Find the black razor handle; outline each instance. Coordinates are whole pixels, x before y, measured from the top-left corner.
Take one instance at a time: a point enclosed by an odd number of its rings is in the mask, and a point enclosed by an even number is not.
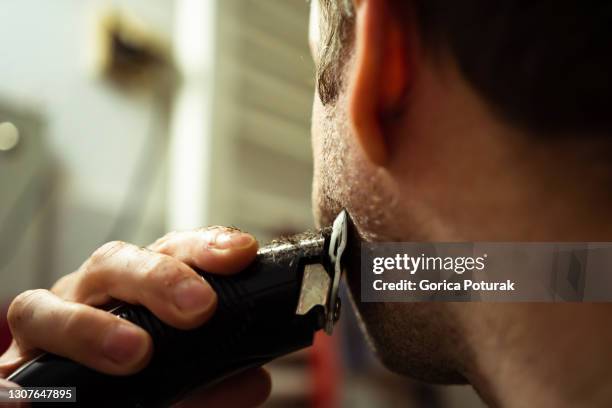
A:
[[[276,358],[311,345],[315,332],[323,328],[325,317],[323,307],[317,306],[304,315],[296,314],[305,265],[317,263],[324,266],[328,274],[332,273],[326,250],[327,239],[322,232],[313,240],[280,242],[261,249],[253,263],[241,273],[226,277],[198,271],[211,284],[218,296],[218,308],[211,320],[195,330],[179,330],[165,324],[144,307],[123,303],[111,312],[144,328],[153,338],[154,350],[150,364],[140,372],[130,376],[113,376],[100,373],[68,359],[52,354],[44,354],[17,370],[9,379],[23,387],[76,387],[76,403],[66,403],[67,406],[166,407],[179,400],[197,388],[213,385],[232,375],[250,368],[257,367]]]

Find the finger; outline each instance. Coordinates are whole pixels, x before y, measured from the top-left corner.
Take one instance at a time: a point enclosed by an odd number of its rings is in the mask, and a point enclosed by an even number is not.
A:
[[[45,290],[35,290],[25,292],[17,297],[10,306],[7,317],[10,329],[16,342],[22,350],[41,349],[79,362],[89,367],[106,373],[118,375],[133,373],[143,368],[150,358],[152,350],[152,342],[150,337],[144,330],[133,324],[109,313],[86,305],[66,301]]]
[[[72,278],[76,281],[73,292],[64,295],[68,300],[90,304],[100,299],[101,294],[130,303],[143,305],[167,324],[183,329],[198,327],[212,316],[216,307],[217,297],[210,285],[190,267],[182,262],[169,256],[144,249],[122,242],[113,242],[100,247]]]
[[[208,272],[220,274],[231,274],[241,271],[252,262],[256,255],[258,247],[258,243],[252,235],[233,229],[222,227],[211,227],[204,229],[170,233],[150,245],[149,249],[171,256],[187,264]]]
[[[264,403],[270,395],[271,387],[271,381],[269,373],[264,368],[257,368],[237,375],[228,379],[220,384],[210,389],[205,389],[197,391],[186,400],[177,405],[181,408],[194,408],[198,407],[217,408],[240,408],[255,407]]]
[[[21,350],[17,343],[13,340],[10,345],[8,349],[0,357],[0,378],[4,378],[9,376],[10,374],[27,361],[33,358],[37,354],[36,350],[25,351]]]
[[[18,400],[10,401],[10,396],[8,392],[9,389],[15,389],[19,388],[17,384],[10,382],[0,378],[0,408],[11,408],[24,407],[28,406],[27,402]]]

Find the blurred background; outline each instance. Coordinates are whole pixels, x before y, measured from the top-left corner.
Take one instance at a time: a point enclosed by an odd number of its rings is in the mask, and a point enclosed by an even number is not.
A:
[[[102,243],[118,239],[144,246],[170,230],[185,229],[214,224],[232,225],[251,232],[264,242],[274,236],[312,228],[310,198],[312,163],[309,134],[314,72],[307,45],[309,4],[304,0],[60,0],[44,2],[36,0],[4,1],[0,10],[0,147],[0,302],[3,310],[14,295],[29,288],[48,287],[63,274],[73,271]],[[271,365],[274,389],[268,406],[433,407],[482,406],[468,387],[430,387],[391,375],[378,366],[365,345],[346,301],[340,328],[332,339],[319,337],[314,348]],[[0,350],[10,341],[2,318],[0,324]]]

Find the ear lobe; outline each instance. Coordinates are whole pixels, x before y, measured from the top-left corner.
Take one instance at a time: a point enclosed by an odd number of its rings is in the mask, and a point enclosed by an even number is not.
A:
[[[391,14],[387,0],[363,0],[356,3],[355,49],[354,69],[349,84],[349,112],[353,132],[367,157],[376,166],[386,166],[389,156],[388,142],[384,131],[386,118],[394,115],[403,101],[409,84],[409,77],[405,34],[396,17]]]

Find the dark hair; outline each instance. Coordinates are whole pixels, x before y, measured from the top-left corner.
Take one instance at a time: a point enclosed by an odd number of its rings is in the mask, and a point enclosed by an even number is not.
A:
[[[406,16],[406,10],[414,14],[425,46],[433,52],[443,50],[455,58],[464,77],[501,116],[515,123],[535,130],[547,132],[575,132],[612,133],[612,1],[531,0],[387,0],[398,10],[397,16]],[[318,69],[318,88],[323,103],[330,103],[334,101],[342,84],[341,67],[351,47],[354,20],[351,0],[319,0],[321,4],[324,45]]]

